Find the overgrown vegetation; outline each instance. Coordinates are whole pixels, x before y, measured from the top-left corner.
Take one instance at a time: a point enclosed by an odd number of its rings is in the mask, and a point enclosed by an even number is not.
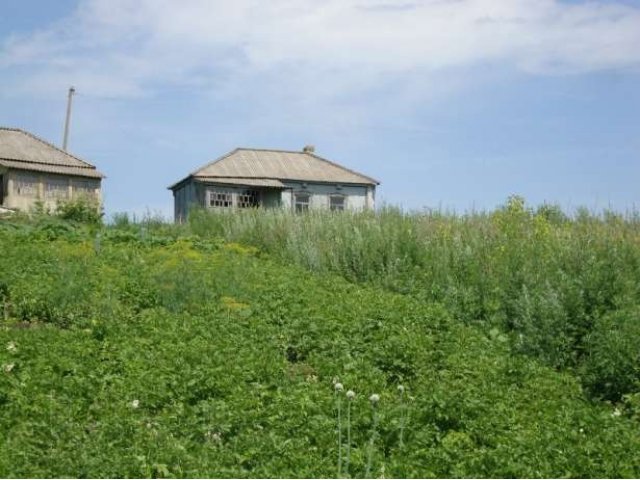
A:
[[[633,453],[640,450],[639,327],[640,231],[637,217],[580,215],[570,219],[551,206],[531,211],[516,197],[496,212],[476,215],[406,214],[390,208],[376,215],[316,213],[295,216],[276,212],[238,212],[232,215],[197,213],[186,226],[174,226],[150,219],[136,223],[121,215],[116,225],[104,227],[48,217],[17,218],[0,222],[0,477],[329,477],[341,474],[404,477],[639,477],[640,465]],[[338,436],[335,383],[344,385],[340,432]],[[370,397],[379,395],[373,418]]]
[[[557,207],[545,205],[535,210],[527,207],[520,197],[511,197],[504,207],[493,212],[457,216],[438,213],[406,214],[391,208],[378,213],[340,214],[317,212],[304,216],[293,216],[283,212],[236,212],[232,215],[199,211],[190,218],[191,229],[200,235],[253,245],[287,262],[298,264],[315,272],[334,272],[352,281],[374,284],[395,292],[408,294],[426,303],[439,302],[458,320],[509,334],[514,351],[531,355],[556,368],[576,369],[593,397],[617,401],[626,394],[640,391],[638,369],[633,368],[625,375],[625,382],[605,380],[604,362],[617,371],[626,367],[626,362],[640,363],[640,344],[628,338],[618,345],[625,355],[612,354],[603,360],[603,350],[616,350],[615,345],[633,329],[638,327],[638,315],[632,313],[640,304],[640,218],[635,214],[624,216],[611,212],[595,215],[581,209],[572,220]],[[615,321],[621,324],[614,330],[603,326],[608,314],[619,311]],[[593,359],[594,349],[598,349],[597,359]]]

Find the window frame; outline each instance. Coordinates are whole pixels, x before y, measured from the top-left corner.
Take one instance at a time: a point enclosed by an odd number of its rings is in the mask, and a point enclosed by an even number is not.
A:
[[[342,194],[333,194],[329,195],[329,207],[330,211],[345,211],[346,209],[346,196]],[[339,200],[340,202],[339,207],[338,205],[334,205],[334,200]]]
[[[311,199],[312,195],[308,192],[294,192],[294,203],[293,201],[294,211],[297,213],[309,211],[311,203]],[[301,197],[306,197],[306,201],[300,201]]]
[[[75,198],[82,197],[95,198],[98,190],[99,190],[99,183],[96,181],[88,179],[72,179],[71,185],[72,187],[72,196]]]
[[[214,189],[207,189],[207,208],[232,208],[234,205],[232,192],[228,192],[220,190]],[[224,196],[224,199],[220,198]]]
[[[13,181],[12,192],[17,196],[38,198],[39,194],[39,178],[37,175],[26,173],[18,173],[14,176]]]
[[[44,198],[52,200],[64,200],[69,199],[69,179],[65,177],[48,177],[44,179],[44,184],[43,188],[44,192]]]
[[[260,190],[248,188],[244,189],[237,193],[236,206],[239,208],[256,208],[260,207]]]

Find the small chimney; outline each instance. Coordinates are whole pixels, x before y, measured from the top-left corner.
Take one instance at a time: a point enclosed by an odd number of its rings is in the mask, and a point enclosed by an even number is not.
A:
[[[308,153],[313,154],[315,151],[315,146],[313,145],[305,145],[303,149],[303,153]]]

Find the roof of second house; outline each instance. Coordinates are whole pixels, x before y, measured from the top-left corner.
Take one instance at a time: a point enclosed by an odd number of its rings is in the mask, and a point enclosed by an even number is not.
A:
[[[97,171],[96,167],[76,157],[46,141],[30,133],[20,129],[0,127],[0,165],[8,168],[94,178],[104,178],[103,174]]]
[[[238,148],[206,165],[179,182],[168,188],[174,188],[188,178],[193,178],[201,181],[233,183],[243,184],[241,180],[258,179],[272,182],[279,181],[292,181],[376,185],[380,184],[377,180],[337,164],[319,156],[310,151],[296,151]]]

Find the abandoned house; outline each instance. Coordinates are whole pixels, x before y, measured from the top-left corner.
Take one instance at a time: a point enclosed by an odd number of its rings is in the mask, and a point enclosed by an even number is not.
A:
[[[82,198],[101,203],[101,181],[104,177],[94,166],[21,129],[0,127],[0,208],[15,210],[29,210],[39,201],[47,208],[54,208],[58,202]]]
[[[337,210],[353,210],[374,209],[375,190],[379,182],[372,178],[356,172],[316,155],[314,147],[308,145],[301,151],[293,151],[238,148],[201,168],[168,188],[173,191],[175,220],[181,223],[187,216],[190,207],[194,205],[209,208],[224,209],[262,207],[276,207],[299,211],[318,208]]]

